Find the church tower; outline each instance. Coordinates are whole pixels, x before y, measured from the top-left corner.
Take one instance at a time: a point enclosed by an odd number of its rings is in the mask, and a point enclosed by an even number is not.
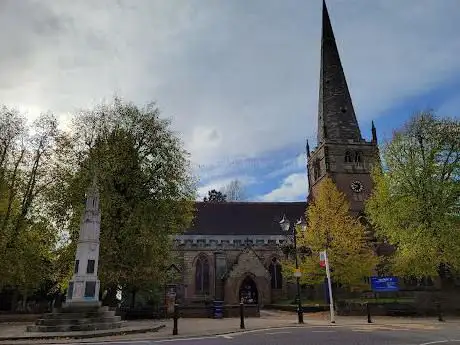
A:
[[[333,179],[339,190],[343,192],[349,200],[352,213],[357,214],[364,210],[364,201],[370,194],[372,187],[371,172],[378,155],[376,127],[372,123],[372,141],[363,140],[356,117],[339,54],[326,4],[323,0],[322,19],[321,56],[318,115],[317,146],[312,152],[307,147],[309,191],[309,199],[314,198],[317,192],[319,183],[327,176]]]

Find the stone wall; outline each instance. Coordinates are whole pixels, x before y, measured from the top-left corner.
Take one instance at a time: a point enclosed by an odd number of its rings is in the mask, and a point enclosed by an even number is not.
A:
[[[222,248],[219,250],[225,254],[227,265],[227,270],[231,276],[225,284],[224,298],[226,303],[239,303],[238,298],[239,286],[246,275],[253,275],[256,284],[263,303],[271,303],[271,278],[267,270],[273,257],[280,257],[281,253],[278,246],[272,246],[265,245],[261,246],[255,246],[250,250],[254,253],[242,255],[244,248]],[[182,283],[184,287],[182,298],[188,302],[194,301],[211,301],[215,295],[214,256],[215,248],[197,247],[186,247],[182,246],[177,248],[178,256],[182,257]],[[195,265],[197,258],[201,255],[206,255],[210,266],[210,282],[211,280],[209,296],[196,295],[195,278],[196,269]],[[275,292],[275,296],[279,299],[286,290],[283,285],[283,290]],[[236,271],[232,271],[239,265],[239,267]],[[243,260],[238,264],[238,259]]]
[[[271,302],[271,277],[260,258],[253,250],[246,250],[239,255],[237,263],[230,271],[225,284],[225,302],[231,304],[237,304],[239,301],[239,289],[244,279],[248,276],[250,276],[256,284],[258,292],[259,302],[260,306]]]
[[[332,142],[328,142],[315,149],[312,153],[308,163],[310,174],[310,183],[313,197],[316,197],[319,182],[328,174],[335,182],[339,190],[346,194],[352,211],[358,212],[364,210],[364,200],[368,198],[373,187],[370,173],[376,161],[377,146],[372,142],[364,141]],[[362,184],[364,188],[361,193],[355,193],[351,190],[350,186],[353,180],[359,180]],[[316,160],[318,159],[321,173],[319,178],[315,180],[313,171]],[[354,152],[361,152],[361,164],[354,163]],[[348,150],[352,155],[352,162],[345,162],[345,154]]]

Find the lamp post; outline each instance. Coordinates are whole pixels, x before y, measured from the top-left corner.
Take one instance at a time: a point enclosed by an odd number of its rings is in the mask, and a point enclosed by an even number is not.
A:
[[[279,223],[282,230],[287,233],[292,229],[293,235],[293,239],[295,258],[295,266],[296,270],[294,274],[296,278],[297,295],[298,307],[298,324],[304,324],[303,317],[303,310],[301,300],[301,296],[300,279],[301,273],[299,269],[298,255],[297,250],[297,234],[296,227],[299,226],[302,231],[306,231],[306,224],[302,217],[296,223],[291,225],[290,220],[289,222],[284,215],[282,219]]]

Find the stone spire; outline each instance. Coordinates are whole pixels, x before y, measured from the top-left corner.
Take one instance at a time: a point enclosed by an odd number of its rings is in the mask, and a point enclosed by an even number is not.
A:
[[[97,276],[99,255],[101,214],[99,207],[99,194],[96,176],[94,175],[92,183],[88,189],[86,195],[85,210],[81,220],[79,236],[74,265],[74,274],[70,282],[67,297],[66,304],[77,304],[90,305],[99,304],[99,295],[100,283]]]
[[[362,139],[361,134],[354,110],[351,98],[342,66],[329,16],[325,1],[323,0],[322,21],[321,56],[319,98],[318,121],[318,135],[317,137],[318,145],[326,140],[336,140],[341,141],[354,140],[359,141]]]

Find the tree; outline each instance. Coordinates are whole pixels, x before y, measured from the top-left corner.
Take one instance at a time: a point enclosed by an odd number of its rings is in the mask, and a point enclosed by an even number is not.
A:
[[[323,281],[325,274],[324,270],[319,265],[319,251],[327,250],[334,282],[350,287],[362,286],[363,278],[371,275],[373,269],[377,263],[377,258],[372,249],[366,240],[364,226],[354,217],[350,215],[349,204],[345,195],[338,190],[332,179],[326,178],[320,183],[318,194],[308,208],[306,215],[308,225],[305,232],[297,228],[298,247],[309,248],[310,254],[301,256],[300,267],[302,274],[301,279],[302,283],[314,284]],[[291,277],[293,264],[289,262],[290,270],[283,270]]]
[[[82,198],[95,173],[99,184],[102,215],[101,226],[101,245],[99,273],[101,281],[111,294],[115,294],[119,286],[134,293],[138,290],[163,281],[169,258],[173,235],[185,230],[189,226],[193,216],[193,201],[195,197],[195,185],[190,173],[188,155],[182,148],[182,144],[169,128],[170,121],[159,118],[159,110],[152,104],[142,109],[116,98],[112,104],[100,106],[74,115],[74,130],[71,139],[67,141],[68,149],[76,159],[67,159],[65,154],[60,162],[62,171],[68,171],[59,182],[62,191],[51,196],[55,203],[56,217],[61,217],[61,221],[70,235],[70,242],[67,247],[67,252],[60,255],[68,258],[73,256],[83,207]],[[71,265],[67,264],[60,275],[70,277]]]
[[[223,188],[222,193],[227,196],[226,197],[226,201],[242,201],[246,199],[245,191],[242,182],[237,179],[231,181],[228,185]]]
[[[47,218],[48,208],[46,197],[47,192],[53,188],[51,168],[56,148],[56,142],[60,135],[55,117],[51,114],[43,114],[30,126],[26,125],[25,116],[17,111],[6,107],[0,107],[0,288],[7,287],[11,288],[17,293],[21,292],[24,302],[31,292],[47,279],[51,275],[55,247],[57,240],[57,231],[55,225]],[[15,310],[16,304],[14,298],[12,305]]]
[[[206,202],[215,202],[217,203],[222,202],[226,202],[227,200],[227,196],[220,191],[214,189],[209,191],[208,192],[208,196],[203,198],[203,201]]]
[[[384,169],[374,171],[374,190],[366,205],[366,211],[379,237],[394,245],[396,249],[393,259],[395,274],[419,277],[444,275],[446,269],[451,271],[460,270],[460,235],[460,123],[458,119],[438,118],[428,112],[422,112],[412,117],[401,130],[395,132],[391,141],[384,146],[383,153]]]

